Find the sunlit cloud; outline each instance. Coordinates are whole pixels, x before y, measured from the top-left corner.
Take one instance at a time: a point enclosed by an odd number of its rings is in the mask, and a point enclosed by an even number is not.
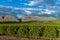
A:
[[[57,11],[52,10],[44,9],[46,11],[41,11],[41,13],[46,14],[52,14],[56,12]]]
[[[35,0],[33,1],[29,1],[29,3],[24,3],[25,5],[32,6],[37,6],[35,5],[40,4],[44,1],[42,0]]]
[[[50,14],[55,13],[55,11],[53,10],[47,10],[46,8],[45,13]]]
[[[29,4],[26,5],[33,6],[35,5],[38,4],[38,2],[32,1],[31,0]]]
[[[26,14],[29,14],[27,15],[31,14],[31,12],[26,10],[25,9]]]

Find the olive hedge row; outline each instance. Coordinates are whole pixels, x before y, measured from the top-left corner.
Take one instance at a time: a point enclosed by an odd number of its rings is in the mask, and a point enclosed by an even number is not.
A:
[[[15,35],[23,37],[41,37],[54,38],[60,37],[60,30],[59,26],[46,25],[41,25],[37,26],[31,25],[33,26],[29,25],[24,25],[20,26],[16,25],[4,25],[6,26],[0,25],[0,35]]]

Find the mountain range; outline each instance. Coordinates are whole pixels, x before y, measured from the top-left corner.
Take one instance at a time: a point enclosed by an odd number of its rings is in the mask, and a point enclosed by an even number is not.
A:
[[[13,16],[9,15],[4,15],[6,16],[0,16],[0,22],[49,22],[57,20],[57,18],[49,17],[45,17],[33,16],[24,16],[19,19],[17,19]]]

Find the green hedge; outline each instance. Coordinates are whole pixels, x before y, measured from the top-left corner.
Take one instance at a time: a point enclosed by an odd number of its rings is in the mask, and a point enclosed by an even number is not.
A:
[[[42,36],[49,38],[56,38],[56,31],[54,27],[52,26],[47,26],[46,28],[45,26],[44,35]]]
[[[20,27],[19,26],[18,35],[26,37],[29,36],[29,27],[25,25],[24,25]]]
[[[29,30],[29,35],[33,37],[39,37],[43,35],[44,28],[42,27],[44,26],[33,26],[29,27],[30,31]]]
[[[1,26],[0,24],[0,35],[16,35],[24,37],[42,37],[53,38],[60,37],[60,26],[59,25],[55,26],[54,26],[51,24],[46,24],[48,23],[44,24],[39,23],[41,24],[36,23],[38,24],[36,24],[32,23],[34,24],[27,23],[29,24],[25,23],[23,24],[19,24],[11,25],[13,24],[9,25],[3,25]],[[57,32],[58,32],[58,33],[57,34]]]
[[[17,34],[17,32],[19,28],[18,26],[9,26],[7,29],[7,34],[9,35],[13,35]]]
[[[38,27],[34,26],[29,27],[30,31],[29,30],[29,35],[33,37],[38,37],[39,35],[39,27],[37,26]]]
[[[7,33],[7,26],[0,26],[0,35],[6,35]]]

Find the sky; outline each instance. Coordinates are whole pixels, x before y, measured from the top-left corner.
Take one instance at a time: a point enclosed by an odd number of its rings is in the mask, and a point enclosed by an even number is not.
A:
[[[12,15],[18,18],[22,17],[23,16],[29,16],[27,15],[32,16],[42,16],[55,17],[60,18],[60,0],[0,0],[0,15]]]

